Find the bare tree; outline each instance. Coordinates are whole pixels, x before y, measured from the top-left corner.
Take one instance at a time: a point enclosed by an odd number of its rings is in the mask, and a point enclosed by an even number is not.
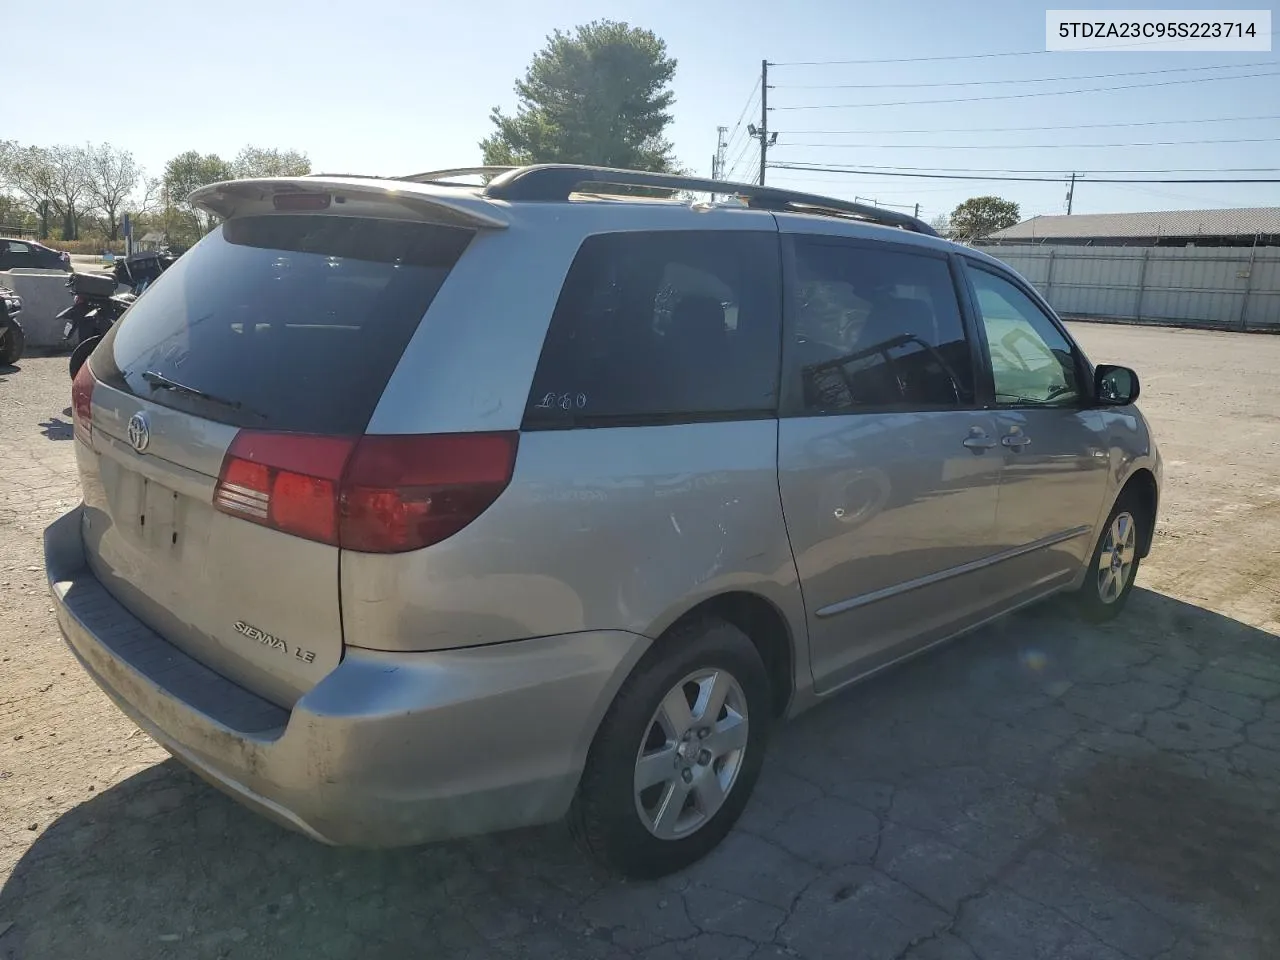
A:
[[[110,144],[104,143],[97,147],[86,149],[88,176],[87,192],[97,211],[102,214],[104,230],[113,242],[118,238],[121,218],[127,202],[141,179],[142,171],[128,151],[114,149]]]
[[[150,215],[155,213],[164,206],[164,183],[162,178],[145,176],[144,174],[141,179],[141,192],[130,201],[130,210],[140,215]]]
[[[82,147],[59,145],[46,150],[52,187],[50,199],[63,220],[62,238],[68,240],[78,239],[79,223],[83,210],[82,200],[88,197],[91,183],[89,151]]]

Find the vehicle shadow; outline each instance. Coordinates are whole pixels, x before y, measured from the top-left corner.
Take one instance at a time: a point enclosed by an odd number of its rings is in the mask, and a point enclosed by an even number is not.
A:
[[[707,935],[702,955],[745,957],[772,939],[795,957],[825,953],[806,932],[824,927],[834,901],[849,900],[849,864],[874,864],[882,878],[916,864],[911,887],[950,910],[976,955],[1020,955],[990,938],[1033,935],[1008,916],[983,924],[980,903],[959,909],[960,898],[995,885],[1053,907],[1040,921],[1077,939],[1105,922],[1112,940],[1170,929],[1186,944],[1215,943],[1213,956],[1274,956],[1280,941],[1280,837],[1273,827],[1280,790],[1280,655],[1273,635],[1161,594],[1137,589],[1123,619],[1100,628],[1081,624],[1056,601],[1013,616],[851,690],[778,730],[755,797],[734,834],[717,851],[685,873],[656,883],[622,883],[581,858],[562,824],[394,852],[331,849],[277,827],[225,798],[170,759],[81,802],[48,827],[20,859],[0,893],[0,958],[29,960],[93,954],[115,957],[573,957],[684,956],[674,945]],[[931,878],[947,877],[960,856],[973,865],[972,891],[930,892]],[[1106,918],[1140,901],[1146,920],[1134,928]],[[919,838],[914,861],[893,860],[908,834]],[[867,934],[896,936],[883,922]],[[796,905],[824,897],[812,912]],[[823,875],[844,879],[827,891]]]

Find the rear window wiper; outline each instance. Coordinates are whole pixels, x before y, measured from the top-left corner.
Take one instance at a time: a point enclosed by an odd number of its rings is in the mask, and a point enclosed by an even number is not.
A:
[[[157,372],[148,370],[141,374],[142,378],[155,389],[164,389],[253,416],[263,420],[267,419],[265,415],[247,407],[240,401],[229,399],[180,383]]]

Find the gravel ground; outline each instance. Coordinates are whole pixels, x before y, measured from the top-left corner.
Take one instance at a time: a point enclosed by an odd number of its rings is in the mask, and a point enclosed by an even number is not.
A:
[[[1189,960],[1262,960],[1280,955],[1280,794],[1280,378],[1280,338],[1083,324],[1074,329],[1095,360],[1128,363],[1143,373],[1144,401],[1166,458],[1166,491],[1155,547],[1124,618],[1105,628],[1086,627],[1052,602],[995,625],[850,692],[780,730],[748,813],[723,847],[689,871],[657,883],[623,884],[583,862],[560,825],[426,848],[377,853],[327,849],[254,817],[197,780],[122,717],[81,671],[60,641],[42,580],[40,530],[77,501],[65,357],[32,358],[0,375],[0,958],[174,957],[692,958],[866,957],[887,960]]]

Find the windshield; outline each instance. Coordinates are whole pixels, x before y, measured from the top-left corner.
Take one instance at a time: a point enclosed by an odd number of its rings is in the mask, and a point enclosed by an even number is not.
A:
[[[221,225],[166,271],[115,327],[92,361],[95,374],[107,383],[150,400],[236,425],[288,431],[346,434],[362,432],[408,340],[472,235],[464,229],[419,223],[313,215],[274,215],[231,220]],[[160,389],[163,380],[184,389]]]

